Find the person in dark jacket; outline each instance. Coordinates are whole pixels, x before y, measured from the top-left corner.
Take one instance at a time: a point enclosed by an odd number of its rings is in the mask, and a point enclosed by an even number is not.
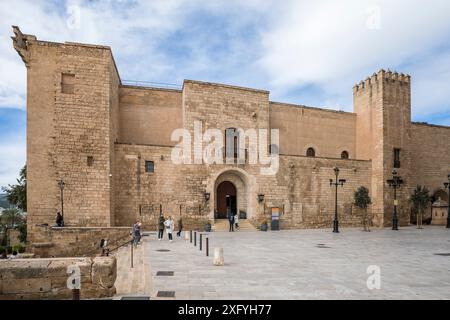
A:
[[[229,232],[234,232],[234,215],[231,211],[228,213],[229,227]]]
[[[141,224],[138,220],[133,226],[133,243],[135,247],[139,244],[141,237]]]
[[[56,226],[59,227],[64,227],[64,224],[63,217],[60,212],[57,212],[56,221]]]
[[[181,237],[181,233],[183,228],[183,224],[181,216],[178,221],[178,228],[177,237]]]
[[[158,229],[159,230],[158,235],[158,240],[162,240],[163,238],[164,231],[165,225],[164,226],[165,219],[163,215],[161,214],[159,218]]]

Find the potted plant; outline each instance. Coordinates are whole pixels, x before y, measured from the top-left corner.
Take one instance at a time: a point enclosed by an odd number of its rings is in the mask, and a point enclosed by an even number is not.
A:
[[[204,231],[207,232],[211,232],[211,224],[209,221],[205,223],[204,227]]]
[[[267,231],[268,229],[268,224],[266,220],[265,220],[261,223],[260,230],[261,231]]]

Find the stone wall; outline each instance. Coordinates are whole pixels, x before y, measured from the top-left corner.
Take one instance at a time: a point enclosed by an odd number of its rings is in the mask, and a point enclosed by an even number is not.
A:
[[[281,221],[281,228],[305,228],[330,227],[334,212],[334,189],[330,187],[329,179],[334,178],[333,167],[338,166],[341,170],[340,178],[348,180],[344,187],[339,187],[339,211],[343,225],[350,226],[360,226],[362,222],[362,213],[352,205],[354,192],[360,186],[370,187],[370,161],[364,161],[321,158],[310,158],[303,156],[280,156],[280,171],[274,176],[260,175],[260,165],[175,165],[170,158],[172,147],[141,146],[118,144],[116,148],[116,165],[119,170],[114,179],[116,187],[116,225],[130,225],[135,219],[140,219],[146,228],[155,229],[161,207],[166,216],[171,215],[178,219],[180,211],[186,228],[201,228],[206,221],[214,222],[215,196],[217,182],[225,180],[233,181],[232,177],[237,177],[245,185],[238,189],[238,201],[239,209],[246,211],[249,219],[258,223],[263,219],[270,219],[270,207],[279,207],[282,212]],[[145,160],[155,161],[155,173],[146,173],[144,169]],[[260,205],[257,201],[258,192],[265,194],[265,203]],[[211,198],[207,203],[204,198],[204,192],[210,192]],[[240,202],[240,196],[245,199]]]
[[[33,242],[35,224],[54,224],[56,211],[61,210],[59,190],[57,180],[61,178],[65,180],[64,199],[64,216],[66,225],[110,226],[111,222],[111,209],[110,175],[113,170],[113,153],[111,149],[118,136],[118,89],[120,81],[112,58],[111,51],[108,47],[67,43],[56,43],[34,40],[27,41],[26,49],[27,77],[27,158],[28,225],[29,240]]]
[[[113,227],[109,228],[93,227],[69,227],[65,228],[45,227],[37,227],[35,233],[34,241],[31,246],[32,251],[36,257],[44,258],[47,257],[65,257],[94,256],[100,254],[100,243],[101,239],[107,239],[111,250],[114,246],[125,242],[130,239],[131,227]]]
[[[448,195],[448,191],[445,191],[443,183],[449,179],[447,177],[450,172],[450,151],[450,127],[437,126],[417,123],[412,123],[412,151],[413,159],[411,171],[411,176],[412,182],[410,191],[412,192],[416,185],[422,185],[427,187],[432,195],[440,191],[442,195]],[[449,200],[447,198],[443,198],[444,202]]]
[[[120,142],[125,143],[148,145],[166,145],[170,146],[176,144],[170,140],[172,131],[182,127],[182,96],[181,91],[176,90],[137,87],[129,86],[121,86],[120,91]]]
[[[17,300],[68,299],[72,299],[72,291],[67,288],[67,282],[69,275],[67,272],[69,265],[75,265],[80,268],[81,276],[81,288],[80,286],[81,299],[88,299],[109,297],[113,296],[116,292],[114,285],[117,274],[117,265],[115,257],[97,257],[95,258],[65,258],[0,260],[0,300]]]
[[[287,155],[298,155],[302,156],[306,155],[306,150],[311,147],[315,150],[316,156],[334,158],[340,158],[343,151],[347,151],[350,158],[356,159],[355,142],[355,134],[356,118],[355,114],[351,113],[300,106],[271,102],[270,105],[270,128],[280,130],[280,153]]]

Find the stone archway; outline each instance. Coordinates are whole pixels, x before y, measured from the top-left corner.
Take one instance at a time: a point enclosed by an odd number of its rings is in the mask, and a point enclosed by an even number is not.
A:
[[[229,213],[235,214],[238,213],[237,198],[237,189],[233,183],[227,180],[222,182],[217,186],[216,193],[215,219],[224,219],[228,218]]]
[[[232,184],[236,189],[236,213],[245,212],[248,220],[257,214],[256,179],[241,168],[234,168],[232,169],[224,169],[209,177],[206,183],[206,189],[210,194],[210,219],[213,220],[217,218],[217,191],[220,184],[226,181]]]

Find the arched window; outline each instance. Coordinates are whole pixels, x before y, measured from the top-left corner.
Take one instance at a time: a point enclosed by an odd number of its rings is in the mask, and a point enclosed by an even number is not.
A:
[[[349,153],[346,151],[342,151],[341,155],[341,159],[349,159]]]
[[[315,157],[315,152],[314,148],[311,147],[307,149],[306,156],[309,157]]]

